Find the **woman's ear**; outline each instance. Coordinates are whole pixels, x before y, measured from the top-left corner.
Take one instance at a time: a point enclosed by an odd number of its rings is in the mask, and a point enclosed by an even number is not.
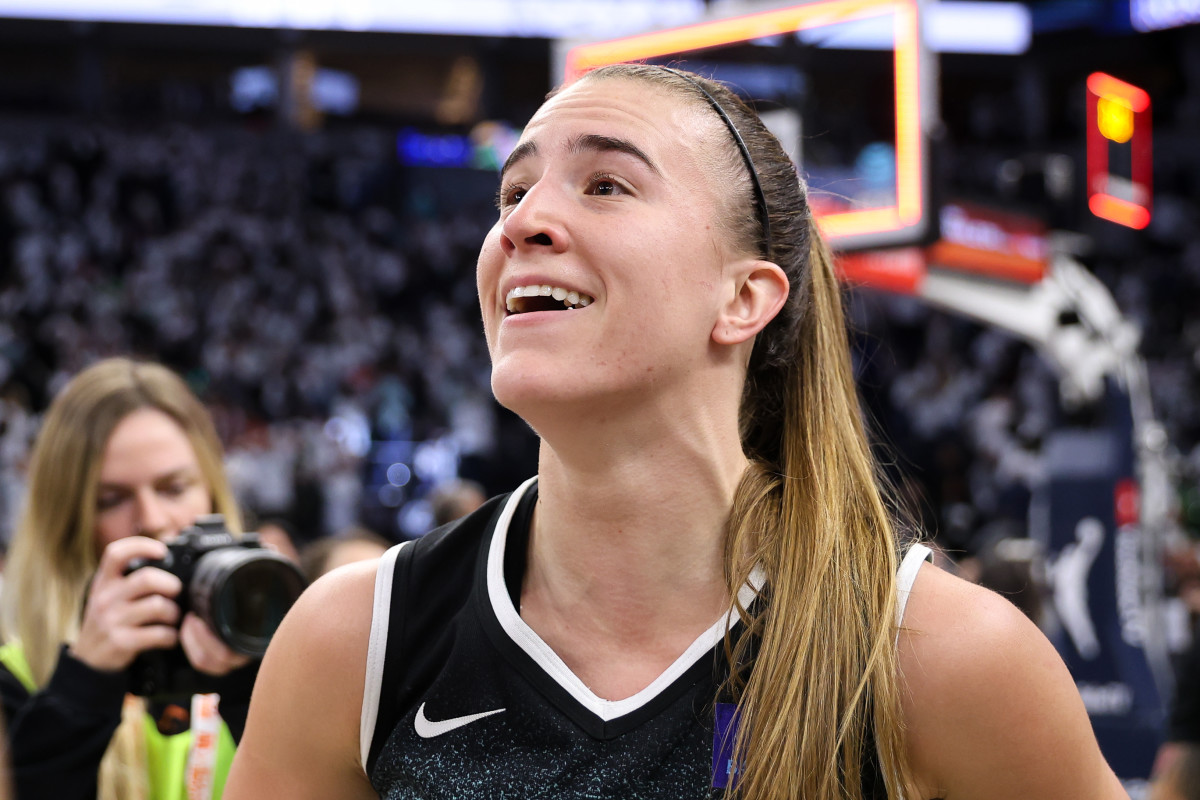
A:
[[[713,329],[712,336],[714,343],[725,345],[735,345],[753,339],[781,310],[789,295],[789,284],[787,276],[779,266],[771,262],[756,260],[747,260],[733,265],[729,274],[732,284],[732,293],[720,312]]]

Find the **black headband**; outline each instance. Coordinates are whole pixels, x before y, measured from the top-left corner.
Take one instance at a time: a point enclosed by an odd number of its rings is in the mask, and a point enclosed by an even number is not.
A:
[[[769,258],[771,243],[768,209],[766,198],[748,148],[734,123],[724,108],[704,86],[685,73],[669,67],[661,67],[683,79],[700,91],[721,118],[730,132],[740,151],[750,175],[755,193],[762,231],[764,255]]]

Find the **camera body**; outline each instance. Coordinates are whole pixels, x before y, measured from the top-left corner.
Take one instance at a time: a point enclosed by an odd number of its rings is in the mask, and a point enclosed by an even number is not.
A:
[[[176,575],[184,586],[176,599],[182,615],[190,611],[200,617],[232,651],[259,659],[284,616],[307,584],[297,565],[262,545],[256,533],[237,536],[228,531],[221,514],[205,515],[167,544],[168,554],[162,559],[135,559],[126,567],[126,573],[153,566]],[[131,693],[146,696],[174,696],[214,690],[221,680],[198,672],[190,665],[180,646],[170,650],[152,650],[140,654],[130,669]]]

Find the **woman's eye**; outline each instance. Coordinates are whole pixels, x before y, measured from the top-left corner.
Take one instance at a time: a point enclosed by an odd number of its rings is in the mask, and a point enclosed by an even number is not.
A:
[[[589,193],[598,196],[612,196],[623,192],[623,186],[616,180],[610,176],[606,175],[597,175],[592,177],[589,183]]]
[[[166,496],[174,498],[183,495],[193,487],[196,481],[187,479],[178,479],[162,484],[159,488],[160,493]]]
[[[512,186],[508,187],[501,187],[497,194],[496,201],[497,208],[501,210],[507,207],[518,204],[524,196],[526,192],[526,188],[521,186]]]
[[[102,512],[110,510],[121,504],[125,496],[116,494],[102,494],[97,496],[96,503],[97,510]]]

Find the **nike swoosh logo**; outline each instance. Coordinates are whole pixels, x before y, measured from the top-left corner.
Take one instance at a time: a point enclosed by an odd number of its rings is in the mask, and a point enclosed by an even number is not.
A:
[[[506,711],[502,708],[480,713],[437,721],[430,721],[425,715],[425,706],[423,702],[417,712],[414,723],[415,732],[422,738],[433,738],[470,724],[476,721]]]

